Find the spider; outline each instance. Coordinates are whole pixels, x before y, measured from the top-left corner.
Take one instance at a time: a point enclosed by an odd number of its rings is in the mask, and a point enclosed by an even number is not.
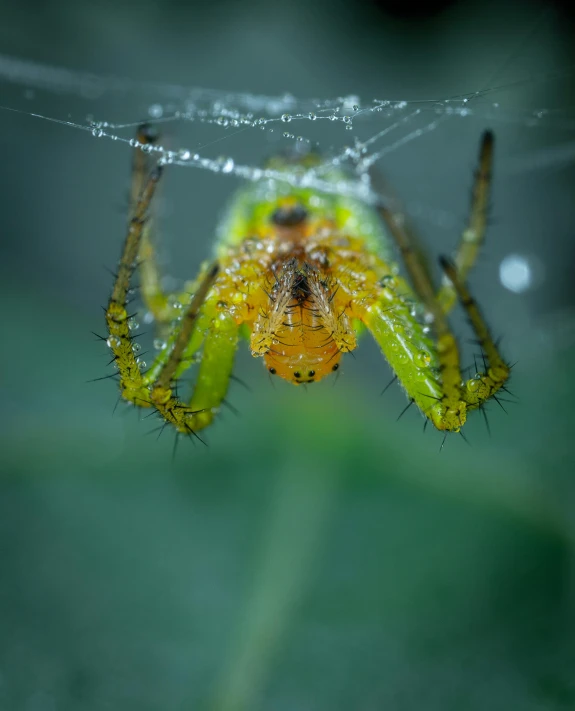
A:
[[[191,436],[211,424],[225,396],[232,375],[233,359],[241,335],[249,340],[252,355],[262,358],[269,373],[298,385],[317,382],[340,368],[341,356],[356,349],[357,335],[366,328],[373,336],[410,400],[439,431],[460,432],[470,410],[478,409],[504,387],[510,372],[464,280],[475,260],[485,232],[493,155],[493,134],[487,130],[481,139],[468,222],[452,262],[441,256],[444,284],[435,290],[424,259],[400,215],[385,207],[373,208],[351,198],[319,194],[311,189],[290,187],[282,181],[254,183],[240,189],[221,227],[213,261],[204,263],[196,280],[182,294],[167,294],[161,289],[159,272],[155,259],[149,210],[164,167],[151,167],[145,153],[159,138],[150,125],[144,124],[138,129],[133,165],[130,220],[106,314],[108,345],[114,356],[122,398],[138,406],[155,409],[165,424]],[[167,340],[151,367],[143,373],[127,304],[135,269],[139,269],[142,298]],[[483,353],[484,371],[467,380],[463,379],[458,346],[446,317],[458,299],[466,313]],[[177,385],[183,373],[196,361],[200,366],[191,398],[186,402],[178,396]],[[317,159],[311,154],[294,162],[287,158],[272,158],[273,168],[304,172]],[[398,249],[411,283],[399,275],[392,256],[393,241]]]

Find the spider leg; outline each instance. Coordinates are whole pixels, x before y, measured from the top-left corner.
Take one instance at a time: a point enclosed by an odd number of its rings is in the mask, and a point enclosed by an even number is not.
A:
[[[458,432],[466,418],[466,405],[461,398],[461,386],[462,378],[459,351],[456,340],[450,329],[444,312],[436,299],[434,287],[421,252],[417,249],[400,216],[395,215],[388,207],[380,207],[380,212],[390,231],[400,251],[414,289],[422,303],[435,332],[436,340],[434,346],[437,356],[437,367],[441,376],[441,395],[440,402],[430,408],[421,408],[432,420],[437,428]],[[379,317],[374,320],[372,314],[366,322],[388,359],[382,340],[377,335],[377,325],[386,319],[381,313]],[[409,330],[413,330],[415,319],[411,317]],[[422,407],[416,396],[408,392],[420,407]],[[401,374],[390,361],[391,365],[401,379]],[[405,339],[402,339],[402,347],[406,348]]]
[[[133,349],[129,325],[129,317],[126,307],[127,295],[133,273],[136,268],[140,244],[145,227],[147,213],[161,175],[161,167],[158,166],[152,170],[144,184],[133,208],[111,295],[105,312],[109,336],[107,342],[112,351],[120,377],[120,388],[124,398],[142,406],[150,406],[149,393],[145,385],[138,361]]]
[[[182,320],[182,324],[164,361],[159,368],[155,381],[150,386],[150,400],[165,420],[170,423],[181,433],[194,434],[211,423],[217,409],[225,397],[231,377],[234,357],[238,340],[239,326],[231,315],[218,309],[218,292],[206,299],[216,279],[218,267],[215,263],[207,272],[199,289],[194,296]],[[207,333],[203,340],[203,351],[197,378],[189,405],[184,404],[173,392],[173,387],[182,368],[182,362],[190,343],[194,343],[194,335],[205,325]]]
[[[475,172],[468,223],[461,236],[454,258],[454,265],[461,282],[465,283],[467,274],[476,261],[480,249],[483,243],[486,230],[491,183],[493,159],[494,137],[492,131],[485,131],[482,136],[479,153],[478,166]],[[452,281],[445,275],[443,283],[435,297],[446,315],[452,309],[457,299],[457,291]]]
[[[461,278],[455,266],[444,258],[440,258],[441,265],[446,275],[450,281],[468,317],[478,342],[485,354],[487,361],[486,373],[477,376],[466,381],[465,385],[466,389],[464,396],[468,409],[474,409],[480,407],[488,399],[495,396],[498,390],[502,388],[510,375],[510,367],[503,359],[478,306]]]

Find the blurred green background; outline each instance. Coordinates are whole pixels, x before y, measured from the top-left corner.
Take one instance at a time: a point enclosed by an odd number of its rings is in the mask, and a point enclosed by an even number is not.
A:
[[[173,463],[171,436],[143,436],[154,425],[112,410],[117,397],[112,382],[86,384],[103,373],[107,354],[89,331],[101,331],[110,278],[101,265],[114,266],[124,233],[130,150],[63,126],[0,111],[0,290],[2,302],[0,477],[0,709],[7,711],[168,711],[505,710],[575,709],[575,493],[573,431],[575,318],[573,197],[574,179],[573,17],[550,3],[432,3],[416,17],[400,4],[333,2],[230,2],[199,3],[3,3],[0,53],[77,70],[176,84],[301,97],[442,98],[527,77],[529,81],[493,96],[503,107],[498,121],[492,226],[472,284],[509,359],[517,362],[512,385],[520,404],[490,408],[491,438],[478,416],[466,428],[472,447],[452,436],[440,455],[437,433],[421,434],[421,419],[413,408],[397,423],[406,400],[397,387],[378,397],[391,376],[374,345],[366,339],[335,385],[326,381],[304,391],[270,379],[243,347],[236,371],[251,391],[234,382],[229,399],[241,414],[226,412],[206,435],[210,446],[182,444]],[[450,250],[464,222],[478,138],[488,125],[482,113],[455,120],[392,153],[382,169],[407,204],[430,208],[413,218],[432,255]],[[238,183],[234,178],[175,168],[166,176],[161,236],[174,277],[191,277],[208,252],[221,211]],[[40,93],[0,80],[1,105],[81,121],[91,104],[75,95]],[[527,255],[541,266],[538,287],[518,296],[502,288],[497,265],[509,253]],[[94,102],[96,119],[143,118],[141,106],[122,96]],[[231,146],[257,164],[274,146],[246,135]],[[549,118],[532,126],[528,119],[539,108],[549,109]],[[449,228],[429,216],[434,209],[447,215]],[[454,318],[463,341],[470,336],[462,319]]]

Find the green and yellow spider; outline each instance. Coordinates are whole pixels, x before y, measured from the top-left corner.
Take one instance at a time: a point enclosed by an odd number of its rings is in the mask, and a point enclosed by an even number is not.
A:
[[[203,264],[198,277],[181,295],[163,293],[154,254],[149,211],[163,167],[148,168],[149,158],[137,147],[134,157],[131,210],[128,230],[106,314],[109,345],[118,371],[121,396],[133,404],[155,410],[180,433],[193,434],[211,424],[227,392],[240,335],[248,338],[253,356],[262,356],[268,371],[295,384],[316,382],[338,369],[342,354],[355,350],[357,333],[369,329],[409,398],[440,431],[460,432],[470,410],[479,408],[503,387],[511,370],[501,356],[478,307],[465,285],[466,275],[474,263],[485,232],[493,151],[493,135],[487,131],[482,137],[469,218],[453,262],[440,259],[445,276],[443,286],[436,292],[423,259],[400,216],[387,208],[373,208],[351,198],[320,194],[308,188],[295,188],[280,180],[251,184],[240,190],[223,222],[213,261]],[[162,333],[167,334],[166,343],[147,372],[143,373],[126,303],[135,269],[139,269],[142,298]],[[459,298],[485,357],[485,371],[463,380],[457,343],[445,317]],[[200,366],[190,400],[184,402],[177,394],[177,383],[184,372],[196,361]],[[275,170],[306,171],[317,158],[310,154],[296,162],[278,157],[271,162]],[[143,150],[158,140],[151,127],[142,124],[136,137]],[[393,241],[399,249],[412,285],[399,275],[392,256]]]

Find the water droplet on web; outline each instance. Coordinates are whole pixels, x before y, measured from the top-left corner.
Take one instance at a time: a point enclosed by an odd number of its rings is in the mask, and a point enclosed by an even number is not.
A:
[[[95,137],[99,138],[104,136],[105,135],[104,131],[100,128],[94,128],[92,131],[92,135]]]
[[[191,158],[191,154],[189,150],[183,149],[178,152],[178,159],[181,160],[186,161],[190,159]]]
[[[314,112],[310,112],[308,116],[310,120],[316,120],[317,118],[316,114]]]
[[[353,107],[352,107],[354,112],[356,112],[360,110],[360,107],[357,105],[353,105]]]
[[[343,117],[344,124],[345,123],[350,124],[352,121],[351,117],[348,115],[347,115]]]
[[[233,171],[234,167],[234,160],[230,157],[226,157],[224,158],[220,158],[221,166],[221,171],[224,173],[230,173]]]
[[[289,114],[285,113],[281,115],[281,121],[286,123],[291,121],[291,117],[292,118]]]
[[[153,340],[153,346],[155,350],[164,350],[166,347],[166,342],[161,339],[157,338]]]

